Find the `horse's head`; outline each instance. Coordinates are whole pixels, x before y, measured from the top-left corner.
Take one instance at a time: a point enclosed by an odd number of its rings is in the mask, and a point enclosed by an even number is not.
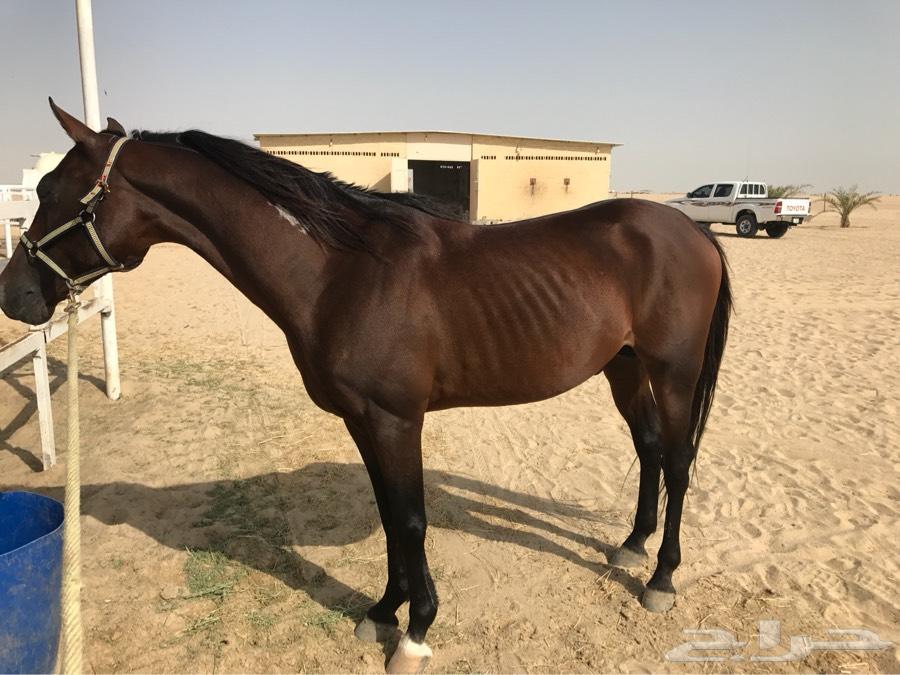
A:
[[[36,190],[40,203],[32,224],[0,277],[0,309],[9,317],[32,324],[43,323],[51,317],[56,305],[67,296],[70,287],[84,285],[108,271],[132,267],[139,263],[146,251],[129,231],[137,216],[133,190],[116,168],[101,182],[106,173],[105,166],[117,141],[126,135],[121,125],[110,117],[108,128],[98,134],[54,104],[51,98],[50,106],[62,127],[75,144],[56,168],[41,179]],[[90,195],[99,184],[100,189]]]

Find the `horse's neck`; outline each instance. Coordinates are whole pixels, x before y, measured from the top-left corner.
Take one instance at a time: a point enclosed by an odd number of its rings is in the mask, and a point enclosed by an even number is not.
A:
[[[150,170],[127,178],[162,209],[152,238],[157,242],[168,241],[188,246],[206,260],[291,336],[300,334],[311,315],[324,282],[323,271],[329,253],[254,189],[201,156],[177,149],[145,145],[143,149]]]

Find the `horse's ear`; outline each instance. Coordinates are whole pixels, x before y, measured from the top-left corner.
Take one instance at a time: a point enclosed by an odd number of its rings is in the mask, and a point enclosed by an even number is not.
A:
[[[107,117],[107,126],[104,132],[113,134],[117,136],[126,136],[127,134],[124,128],[118,121],[111,117]]]
[[[89,144],[93,144],[97,138],[98,134],[92,130],[86,125],[56,105],[51,97],[49,100],[50,107],[63,129],[73,141]]]

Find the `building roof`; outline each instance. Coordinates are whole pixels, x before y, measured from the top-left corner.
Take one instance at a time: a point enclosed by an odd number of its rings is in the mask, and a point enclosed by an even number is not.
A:
[[[258,141],[263,137],[296,136],[323,136],[382,135],[436,134],[449,135],[479,136],[506,139],[512,141],[544,141],[558,143],[568,143],[584,145],[604,145],[614,147],[622,146],[618,143],[601,141],[519,136],[490,133],[438,130],[399,130],[397,131],[344,131],[322,132],[295,132],[273,133],[254,133],[253,138]]]

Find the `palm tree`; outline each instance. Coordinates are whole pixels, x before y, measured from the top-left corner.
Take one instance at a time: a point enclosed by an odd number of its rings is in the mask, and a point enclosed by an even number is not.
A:
[[[808,188],[812,186],[808,184],[800,184],[796,185],[791,184],[787,185],[782,185],[768,186],[768,198],[788,198],[793,197],[803,192]]]
[[[875,209],[875,204],[880,198],[880,194],[876,192],[859,193],[856,185],[849,188],[838,187],[825,197],[825,207],[824,212],[837,212],[840,216],[840,228],[846,228],[850,226],[850,216],[853,211],[862,206],[868,205]]]

